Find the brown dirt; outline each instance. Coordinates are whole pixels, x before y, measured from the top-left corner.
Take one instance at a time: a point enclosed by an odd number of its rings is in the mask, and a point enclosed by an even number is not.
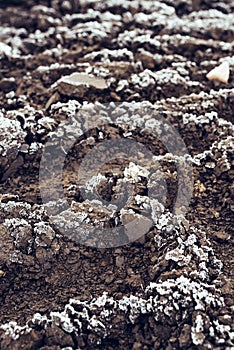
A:
[[[93,349],[167,349],[234,349],[233,297],[234,289],[233,177],[233,103],[234,99],[233,56],[233,4],[228,1],[127,1],[115,2],[70,1],[43,1],[0,1],[0,41],[6,45],[0,47],[0,240],[0,297],[1,302],[0,325],[0,350],[31,349],[52,350]],[[41,156],[48,137],[64,121],[74,117],[85,102],[96,103],[97,110],[104,110],[104,104],[114,101],[124,109],[128,103],[145,101],[175,127],[185,144],[193,162],[194,185],[192,198],[185,218],[175,223],[170,215],[178,192],[178,178],[175,163],[164,157],[168,150],[157,138],[140,127],[141,123],[133,113],[133,119],[140,125],[129,138],[143,144],[160,159],[160,165],[166,179],[168,193],[161,223],[154,222],[145,236],[131,243],[131,234],[140,229],[140,223],[135,227],[127,226],[129,217],[123,219],[123,237],[130,240],[126,246],[104,249],[101,244],[96,248],[87,245],[104,240],[99,226],[102,220],[114,230],[114,222],[108,219],[109,212],[99,208],[90,213],[88,209],[90,203],[84,205],[76,175],[81,158],[104,140],[121,139],[126,132],[131,132],[131,126],[121,123],[121,110],[116,112],[113,123],[97,128],[90,127],[69,152],[63,174],[63,183],[67,197],[76,213],[88,213],[91,222],[98,222],[97,228],[83,237],[84,231],[73,234],[82,236],[81,243],[61,233],[46,212],[39,188],[39,173]],[[103,182],[98,189],[102,198],[109,201],[119,192],[118,179],[124,179],[124,170],[133,157],[126,161],[116,160],[101,170],[109,181]],[[65,89],[55,82],[59,79],[74,72],[79,72],[101,77],[107,81],[109,87],[103,90],[82,86],[78,89],[70,86]],[[206,73],[223,60],[230,62],[230,77],[227,84],[206,80]],[[134,186],[134,197],[139,193],[147,204],[147,178],[142,177]],[[133,199],[126,209],[132,211],[135,216],[143,211]],[[67,213],[67,223],[73,222],[72,210]],[[59,166],[59,160],[53,159],[54,165]],[[80,124],[83,132],[85,116]],[[65,215],[61,208],[59,220]],[[112,236],[113,246],[117,238]]]

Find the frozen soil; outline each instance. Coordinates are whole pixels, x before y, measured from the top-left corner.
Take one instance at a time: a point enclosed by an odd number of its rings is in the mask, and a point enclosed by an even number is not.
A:
[[[0,1],[0,266],[0,350],[31,349],[52,350],[95,349],[167,349],[234,349],[234,268],[233,198],[234,194],[233,152],[234,50],[234,31],[233,2],[226,0],[218,1],[188,0],[140,1],[46,0]],[[120,213],[113,207],[104,208],[100,203],[82,197],[81,185],[77,180],[77,169],[84,155],[106,140],[131,140],[144,145],[154,154],[166,181],[167,191],[165,200],[149,197],[148,173],[155,173],[158,169],[142,158],[142,166],[138,168],[133,149],[127,161],[117,161],[105,165],[100,174],[89,183],[91,190],[95,187],[106,201],[111,201],[126,183],[134,184],[134,192]],[[51,221],[48,211],[55,203],[43,201],[39,186],[40,160],[48,137],[58,137],[58,126],[69,119],[70,124],[63,131],[67,138],[75,128],[82,136],[70,150],[64,166],[62,183],[69,205],[68,209],[61,199],[55,222]],[[176,163],[186,161],[183,154],[173,155],[151,132],[158,114],[173,125],[183,140],[189,153],[188,159],[193,168],[193,194],[186,214],[172,212],[178,192],[178,177]],[[224,61],[230,64],[230,77],[227,84],[207,80],[206,73]],[[97,78],[93,84],[66,84],[62,78],[75,72]],[[87,128],[84,108],[97,119],[101,116],[107,123]],[[120,238],[114,235],[102,236],[102,226],[115,230],[116,221],[123,229]],[[150,185],[160,190],[165,183],[154,181]],[[59,224],[72,233],[69,237],[57,228]],[[59,167],[59,159],[51,159],[51,166]],[[112,111],[107,113],[106,107],[109,102],[114,102]],[[139,221],[137,226],[130,226],[133,218]],[[146,230],[146,234],[141,238],[137,231]],[[140,238],[132,243],[132,235]],[[88,189],[83,187],[83,195],[88,193]],[[151,109],[150,117],[144,112]]]

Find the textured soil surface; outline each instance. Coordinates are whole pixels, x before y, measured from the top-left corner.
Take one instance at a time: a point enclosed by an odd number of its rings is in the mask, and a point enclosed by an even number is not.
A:
[[[234,129],[233,125],[234,95],[234,2],[229,0],[99,1],[88,0],[52,1],[22,0],[0,1],[0,301],[0,350],[136,349],[141,350],[164,349],[234,349],[234,233],[233,229],[234,199]],[[79,180],[76,173],[89,151],[95,161],[102,159],[104,164],[98,174],[93,175],[88,184]],[[223,62],[228,62],[231,71],[228,83],[207,80],[206,73]],[[186,153],[171,136],[166,125],[171,125],[185,144]],[[112,159],[106,163],[104,141],[111,141]],[[140,145],[155,155],[152,162],[137,149]],[[56,189],[52,186],[61,181],[63,194],[56,203]],[[127,142],[128,157],[123,157],[119,146],[123,140]],[[66,141],[72,138],[75,129],[78,136],[67,150]],[[185,213],[188,182],[192,195]],[[124,205],[120,209],[115,199],[119,195],[123,195]],[[49,161],[41,167],[46,150]],[[126,185],[131,185],[133,192],[128,196]],[[63,175],[61,180],[56,171],[61,168]],[[99,201],[91,198],[95,190]],[[185,170],[192,167],[192,174]]]

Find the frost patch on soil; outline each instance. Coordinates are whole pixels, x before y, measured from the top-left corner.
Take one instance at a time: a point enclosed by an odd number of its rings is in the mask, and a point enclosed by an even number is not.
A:
[[[55,324],[67,333],[73,333],[77,336],[81,335],[88,330],[94,333],[97,345],[110,333],[113,320],[118,316],[122,321],[134,324],[139,316],[153,314],[155,322],[164,320],[168,317],[173,321],[177,322],[187,320],[191,312],[192,317],[191,338],[194,345],[202,345],[211,350],[211,340],[222,342],[222,340],[231,343],[234,339],[233,333],[230,326],[224,324],[217,319],[209,316],[209,310],[223,308],[224,301],[217,288],[215,279],[211,282],[211,268],[217,277],[221,271],[222,264],[215,256],[209,241],[204,233],[192,227],[188,231],[184,229],[187,224],[182,216],[177,218],[177,224],[173,224],[169,231],[168,228],[175,218],[169,213],[163,213],[156,226],[158,230],[155,236],[155,243],[158,248],[165,246],[167,242],[171,242],[159,259],[172,262],[170,272],[163,272],[155,282],[151,282],[140,295],[131,294],[118,299],[110,296],[105,292],[97,298],[83,301],[72,298],[62,312],[53,311],[48,315],[34,314],[31,319],[22,327],[18,326],[16,322],[9,322],[0,327],[7,335],[16,340],[22,334],[30,333],[38,325],[45,329]],[[177,240],[177,248],[172,247]]]

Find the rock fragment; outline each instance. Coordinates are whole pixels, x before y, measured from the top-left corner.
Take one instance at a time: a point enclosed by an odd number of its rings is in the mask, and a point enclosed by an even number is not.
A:
[[[125,233],[128,237],[130,242],[134,241],[144,236],[150,230],[153,225],[153,224],[152,220],[142,215],[136,214],[128,214],[123,217],[125,223],[124,225]]]
[[[61,78],[57,81],[57,87],[59,92],[66,95],[76,95],[80,97],[83,97],[90,87],[93,88],[101,90],[108,88],[108,86],[106,80],[102,78],[96,77],[83,73],[73,73],[70,75],[68,75]]]
[[[228,83],[228,81],[230,73],[229,63],[225,61],[226,62],[221,63],[218,67],[216,67],[209,72],[206,76],[208,79],[209,80],[216,80],[224,83]]]
[[[71,75],[65,76],[60,79],[60,82],[66,83],[74,86],[85,85],[91,86],[96,88],[99,89],[104,89],[108,87],[108,86],[105,80],[101,78],[95,77],[82,73],[72,73]]]

